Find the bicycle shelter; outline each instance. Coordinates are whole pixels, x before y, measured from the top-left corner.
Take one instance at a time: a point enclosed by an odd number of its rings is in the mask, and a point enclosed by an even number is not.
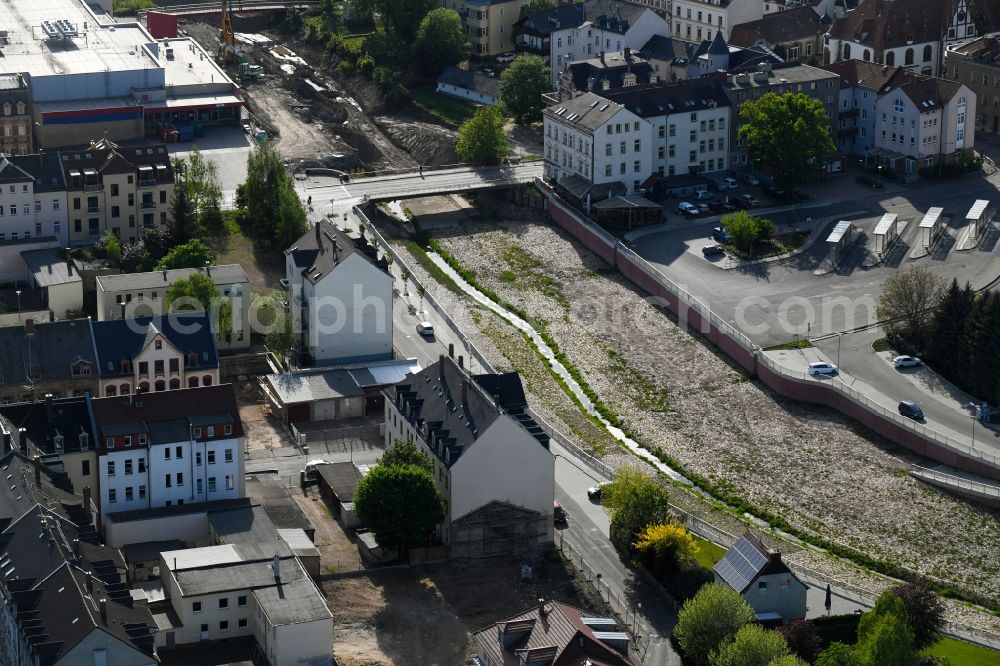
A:
[[[944,226],[943,212],[943,208],[939,207],[932,207],[927,212],[921,221],[919,227],[921,234],[921,244],[925,247],[931,247],[943,230]]]
[[[882,217],[876,226],[874,231],[875,243],[875,253],[880,256],[885,254],[899,236],[898,229],[898,215],[886,212]]]
[[[976,200],[965,217],[972,229],[971,239],[975,240],[979,240],[983,231],[990,221],[988,212],[989,200]]]
[[[838,264],[843,255],[846,253],[852,239],[853,233],[853,228],[850,221],[843,220],[838,222],[826,240],[829,250],[829,256],[834,265]]]

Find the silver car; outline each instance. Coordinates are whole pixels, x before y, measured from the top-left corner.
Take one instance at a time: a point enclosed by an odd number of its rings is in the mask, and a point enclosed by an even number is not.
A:
[[[832,364],[824,362],[810,362],[808,368],[809,374],[814,376],[823,374],[834,375],[838,373],[838,370],[836,366]]]
[[[917,367],[923,364],[921,359],[907,355],[902,355],[894,358],[892,362],[895,368],[912,367]]]

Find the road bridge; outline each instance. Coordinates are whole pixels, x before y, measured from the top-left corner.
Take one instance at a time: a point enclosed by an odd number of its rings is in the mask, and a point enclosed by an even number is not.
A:
[[[292,8],[308,8],[320,5],[320,0],[293,0],[289,2],[277,2],[273,0],[232,0],[231,11],[236,12],[251,12],[282,11]],[[158,12],[180,16],[193,16],[207,14],[221,14],[221,3],[217,0],[213,1],[153,8]]]

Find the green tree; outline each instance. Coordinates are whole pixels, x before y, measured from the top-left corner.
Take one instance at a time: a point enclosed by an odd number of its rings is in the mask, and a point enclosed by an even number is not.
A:
[[[174,243],[185,243],[190,239],[196,223],[196,213],[193,203],[188,195],[187,187],[182,178],[175,183],[171,204],[171,225],[170,230]]]
[[[228,339],[232,329],[231,303],[229,299],[223,298],[218,288],[209,275],[198,271],[186,278],[179,278],[168,290],[166,296],[167,307],[169,312],[179,312],[204,310],[208,312],[215,329],[217,339]]]
[[[886,590],[876,601],[874,609],[861,617],[858,627],[858,640],[855,650],[855,658],[860,666],[912,666],[916,655],[914,633],[909,623],[905,604],[902,599],[891,590]]]
[[[498,109],[491,106],[485,106],[478,109],[472,117],[460,126],[456,146],[456,151],[463,161],[475,164],[496,164],[509,153],[509,146],[504,128],[504,120]]]
[[[792,654],[778,657],[770,661],[766,666],[808,666],[808,662],[796,655]]]
[[[754,217],[745,211],[738,211],[722,216],[721,221],[722,226],[727,232],[734,247],[741,252],[748,255],[752,254],[755,244],[769,237],[774,229],[773,222],[764,218]]]
[[[438,3],[434,0],[352,0],[357,14],[363,16],[377,13],[387,31],[391,33],[403,44],[412,44],[421,19]]]
[[[709,661],[712,666],[768,666],[774,660],[790,655],[790,651],[784,638],[775,631],[766,629],[759,625],[751,623],[741,627],[731,641],[725,641],[716,650],[712,652]]]
[[[792,185],[820,173],[823,168],[825,157],[837,149],[830,136],[829,122],[822,102],[802,93],[786,93],[782,95],[768,93],[758,99],[743,102],[739,114],[744,123],[739,129],[738,136],[744,143],[751,159],[770,167],[775,175],[776,183],[782,186]]]
[[[97,249],[103,251],[107,259],[115,266],[121,266],[122,250],[121,245],[118,239],[111,231],[107,231],[101,238],[96,245]]]
[[[540,119],[543,106],[542,94],[551,91],[548,68],[541,57],[532,55],[518,55],[501,74],[499,85],[499,96],[504,112],[514,117],[517,122],[522,123]]]
[[[840,642],[833,642],[817,656],[814,666],[857,666],[854,653],[854,647]]]
[[[647,525],[640,533],[634,547],[646,565],[652,571],[658,574],[670,573],[688,565],[695,560],[699,551],[698,543],[684,525],[674,519],[664,523]]]
[[[962,350],[966,372],[964,388],[980,399],[993,400],[997,398],[997,383],[1000,376],[1000,292],[990,291],[977,295],[967,322],[965,334],[962,341]]]
[[[519,17],[520,19],[534,12],[552,8],[556,6],[555,0],[530,0],[529,2],[521,6]]]
[[[610,535],[612,540],[620,544],[632,544],[636,541],[643,529],[650,525],[667,522],[669,518],[669,497],[665,486],[654,477],[650,476],[638,467],[629,465],[618,468],[614,481],[602,489],[602,503],[611,516]]]
[[[963,384],[966,370],[962,348],[962,342],[969,317],[975,302],[975,293],[967,281],[964,288],[959,287],[958,280],[954,278],[943,296],[938,309],[934,315],[931,334],[926,353],[935,363],[936,368],[944,375]]]
[[[270,241],[280,248],[286,248],[306,231],[307,225],[307,215],[298,196],[295,192],[294,181],[285,167],[281,157],[271,145],[265,144],[252,149],[248,158],[247,180],[239,190],[239,203],[246,213],[246,218],[250,223],[250,231],[262,242]]]
[[[877,309],[877,314],[880,320],[888,320],[882,325],[889,339],[894,343],[915,349],[922,349],[927,343],[931,326],[934,320],[934,311],[940,303],[944,292],[944,281],[925,267],[916,266],[908,270],[895,273],[884,281]]]
[[[214,253],[205,243],[198,239],[193,239],[185,243],[174,247],[162,258],[157,266],[157,270],[188,268],[201,268],[214,263],[215,259]]]
[[[266,338],[266,345],[268,349],[283,359],[287,359],[294,351],[297,345],[297,341],[294,329],[292,318],[286,314],[282,313],[276,316],[269,326]]]
[[[417,59],[426,75],[436,77],[448,67],[462,62],[468,55],[468,46],[460,17],[455,11],[439,7],[429,12],[420,23],[417,33],[415,45]]]
[[[445,517],[444,502],[435,486],[433,478],[428,471],[415,465],[375,465],[357,484],[354,501],[358,517],[362,523],[373,531],[380,545],[390,549],[406,549],[425,543]]]
[[[822,643],[821,639],[813,622],[805,619],[794,619],[776,629],[783,636],[792,652],[805,660],[810,661],[814,659]]]
[[[148,254],[143,242],[140,238],[139,240],[128,242],[121,246],[121,251],[120,268],[123,273],[134,273],[141,269],[148,260]]]
[[[202,157],[200,152],[195,146],[186,159],[186,164],[182,176],[195,212],[199,220],[209,206],[221,200],[221,189],[217,164]]]
[[[379,464],[384,465],[414,465],[433,474],[434,470],[434,465],[430,458],[423,452],[419,449],[413,441],[409,439],[395,441],[392,446],[387,449],[379,460]]]
[[[903,601],[909,623],[914,632],[915,644],[917,648],[926,648],[935,642],[940,636],[940,631],[944,622],[943,614],[945,609],[943,601],[934,591],[924,584],[907,582],[891,589]]]
[[[143,229],[140,238],[150,258],[150,262],[154,263],[160,259],[166,252],[166,242],[163,232],[156,226]]]
[[[678,614],[678,621],[674,628],[674,636],[685,657],[697,666],[704,666],[710,663],[710,655],[724,643],[736,635],[740,629],[756,619],[754,611],[738,592],[727,586],[710,583],[703,586],[696,595],[685,603]]]

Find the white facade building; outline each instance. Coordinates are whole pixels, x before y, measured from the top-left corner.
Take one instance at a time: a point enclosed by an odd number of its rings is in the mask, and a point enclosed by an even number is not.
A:
[[[712,40],[720,31],[728,41],[734,25],[760,19],[764,15],[763,0],[672,0],[671,21],[672,37],[695,43]]]

